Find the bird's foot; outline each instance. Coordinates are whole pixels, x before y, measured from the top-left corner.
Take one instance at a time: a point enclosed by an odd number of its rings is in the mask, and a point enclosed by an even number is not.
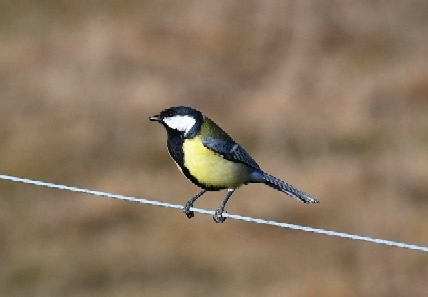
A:
[[[189,201],[188,201],[183,208],[183,211],[186,215],[188,219],[190,219],[194,217],[194,212],[189,209],[192,207],[193,207],[193,203],[192,203]]]
[[[222,214],[226,212],[220,207],[221,208],[218,208],[215,212],[213,216],[214,221],[217,223],[223,223],[226,219],[226,217],[223,217]]]

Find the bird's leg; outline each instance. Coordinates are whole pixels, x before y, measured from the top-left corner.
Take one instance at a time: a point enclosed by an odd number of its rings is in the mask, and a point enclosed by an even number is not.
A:
[[[183,206],[183,211],[190,220],[193,216],[194,218],[194,212],[189,210],[191,209],[189,208],[193,207],[193,203],[208,190],[203,189],[205,190],[203,190],[193,197],[188,201],[186,203],[184,207]]]
[[[216,223],[223,223],[226,219],[226,218],[222,216],[225,207],[229,199],[233,193],[234,193],[235,189],[228,189],[228,191],[227,195],[222,203],[218,209],[216,210],[214,215],[213,218]]]

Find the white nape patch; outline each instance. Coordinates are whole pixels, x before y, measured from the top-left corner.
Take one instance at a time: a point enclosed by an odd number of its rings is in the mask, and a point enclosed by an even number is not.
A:
[[[166,125],[172,129],[180,131],[185,133],[185,135],[191,130],[194,125],[195,125],[196,121],[193,117],[184,115],[184,116],[177,115],[179,116],[167,117],[163,119],[163,120]]]

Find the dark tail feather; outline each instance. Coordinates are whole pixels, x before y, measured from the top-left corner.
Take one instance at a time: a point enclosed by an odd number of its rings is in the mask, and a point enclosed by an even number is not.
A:
[[[319,201],[302,191],[283,181],[277,178],[266,173],[264,173],[263,176],[263,182],[267,185],[277,190],[285,193],[290,196],[299,200],[304,203],[319,203]]]

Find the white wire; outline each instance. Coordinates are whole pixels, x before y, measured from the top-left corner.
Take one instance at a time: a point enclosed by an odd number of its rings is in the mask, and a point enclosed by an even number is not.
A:
[[[328,230],[309,227],[293,224],[265,220],[226,213],[223,213],[223,216],[232,219],[261,224],[269,225],[296,230],[338,237],[351,239],[397,247],[401,248],[428,252],[428,247],[404,243],[387,240],[382,239],[356,235]],[[7,175],[0,174],[0,179],[51,188],[69,191],[110,198],[135,202],[169,208],[180,209],[184,206],[169,203],[122,195],[69,186],[34,180]],[[214,211],[211,211],[192,207],[191,210],[195,212],[203,214],[214,215]]]

